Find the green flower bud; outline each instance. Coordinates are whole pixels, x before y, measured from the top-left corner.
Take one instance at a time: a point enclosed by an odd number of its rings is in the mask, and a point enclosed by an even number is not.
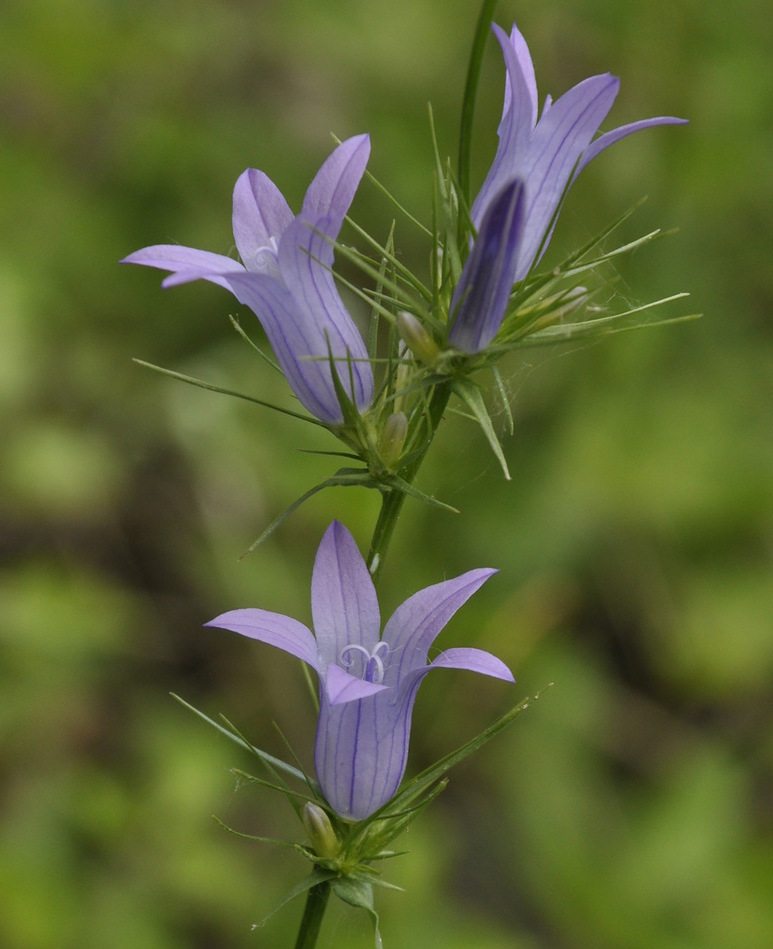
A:
[[[396,317],[396,325],[401,337],[417,359],[423,363],[428,365],[432,364],[440,353],[438,345],[427,332],[421,323],[414,315],[404,311],[399,311]]]
[[[390,468],[399,459],[407,433],[407,418],[404,412],[396,412],[389,416],[384,426],[379,440],[378,451],[383,462]]]
[[[302,820],[312,845],[318,856],[327,859],[334,859],[339,851],[339,842],[326,812],[315,803],[307,802],[304,806],[302,812]]]

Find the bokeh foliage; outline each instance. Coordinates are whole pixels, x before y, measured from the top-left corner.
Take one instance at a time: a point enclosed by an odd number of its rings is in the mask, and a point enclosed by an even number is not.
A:
[[[263,931],[249,930],[305,872],[297,858],[230,836],[208,819],[213,812],[240,830],[271,836],[298,834],[290,810],[265,792],[235,787],[228,770],[248,762],[167,697],[174,690],[213,714],[223,711],[268,750],[283,753],[273,718],[308,762],[313,717],[296,662],[200,624],[228,607],[259,605],[308,619],[308,578],[320,533],[335,514],[366,544],[377,500],[366,492],[338,490],[315,498],[243,562],[237,558],[274,515],[330,469],[328,459],[297,453],[299,447],[335,447],[321,435],[270,413],[156,377],[129,361],[135,356],[290,405],[284,386],[229,327],[234,300],[207,284],[160,292],[158,275],[116,265],[133,248],[169,240],[228,253],[232,183],[247,165],[266,169],[296,206],[335,135],[372,132],[374,173],[421,216],[429,213],[431,161],[426,102],[433,104],[441,147],[452,155],[475,4],[465,0],[257,0],[138,0],[4,0],[0,20],[0,944],[11,949],[165,949],[290,945],[300,908],[283,910]],[[463,511],[455,517],[408,502],[381,586],[385,612],[416,588],[475,566],[498,565],[502,574],[454,620],[453,642],[478,643],[510,661],[520,682],[515,693],[450,672],[424,685],[417,707],[411,767],[425,765],[486,725],[509,702],[554,683],[510,731],[465,766],[406,842],[412,853],[389,868],[408,893],[381,896],[387,945],[490,949],[765,949],[773,943],[773,375],[771,231],[773,222],[771,18],[762,0],[550,3],[536,6],[501,0],[499,22],[517,21],[531,43],[542,96],[607,68],[623,78],[613,124],[655,114],[684,114],[691,126],[646,132],[616,147],[584,172],[565,209],[551,252],[555,260],[647,193],[650,199],[628,224],[630,238],[659,225],[681,231],[625,263],[615,290],[636,302],[687,288],[704,320],[561,350],[530,351],[506,364],[517,433],[505,441],[513,481],[506,485],[474,426],[451,416],[419,482]],[[481,89],[474,180],[479,183],[494,150],[503,69],[492,42]],[[322,943],[342,947],[368,945],[368,923],[340,908],[331,914]],[[353,209],[359,223],[385,236],[390,212],[381,195],[365,185]],[[424,266],[421,236],[400,222],[397,243],[405,259]]]

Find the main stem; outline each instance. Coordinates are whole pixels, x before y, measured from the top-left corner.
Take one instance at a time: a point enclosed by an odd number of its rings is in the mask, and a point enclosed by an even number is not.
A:
[[[367,560],[367,564],[375,585],[377,584],[392,537],[407,494],[394,487],[384,495],[381,508],[374,530]],[[417,438],[411,440],[423,442],[423,446],[413,461],[404,472],[403,477],[409,484],[413,482],[432,442],[451,395],[451,381],[444,381],[435,386],[426,411],[421,416],[418,423]]]
[[[310,888],[307,898],[303,916],[295,946],[295,949],[313,949],[316,945],[331,889],[330,881],[326,880]]]

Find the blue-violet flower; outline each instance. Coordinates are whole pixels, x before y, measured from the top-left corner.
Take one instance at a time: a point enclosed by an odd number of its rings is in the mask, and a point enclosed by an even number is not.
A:
[[[673,117],[658,117],[634,122],[605,133],[592,141],[612,106],[619,90],[620,80],[608,73],[591,77],[579,83],[554,102],[547,95],[542,112],[538,119],[538,95],[533,63],[525,39],[514,24],[509,38],[497,24],[492,25],[503,52],[507,71],[502,119],[498,130],[499,144],[494,161],[472,208],[473,222],[479,227],[487,208],[501,190],[515,178],[524,181],[526,196],[524,232],[519,248],[516,280],[522,279],[545,249],[563,197],[567,189],[587,164],[613,143],[636,131],[663,124],[683,124],[685,120]]]
[[[335,812],[347,820],[363,820],[391,799],[396,792],[405,771],[413,706],[418,687],[427,673],[436,668],[466,669],[511,682],[515,680],[506,665],[489,653],[475,648],[451,648],[426,661],[433,641],[454,614],[496,570],[478,569],[423,589],[402,603],[389,619],[380,638],[380,613],[375,589],[365,562],[347,528],[334,521],[324,533],[315,560],[310,590],[314,633],[296,619],[259,609],[239,609],[225,613],[205,625],[226,629],[277,647],[305,661],[319,676],[320,708],[315,747],[315,770],[324,795]]]
[[[498,131],[499,144],[492,166],[472,206],[471,217],[479,233],[452,299],[450,342],[457,348],[469,353],[478,352],[493,339],[503,320],[512,283],[523,279],[546,250],[565,194],[584,167],[610,145],[634,132],[657,125],[685,123],[676,117],[658,117],[627,124],[593,139],[612,106],[619,89],[620,80],[608,73],[590,77],[572,88],[555,102],[547,95],[542,113],[538,118],[538,95],[533,63],[525,39],[514,24],[509,37],[497,24],[491,25],[504,53],[506,76],[503,112]]]
[[[325,161],[308,188],[300,214],[295,216],[277,186],[262,171],[247,169],[237,180],[233,195],[233,233],[242,263],[223,255],[175,245],[155,245],[130,254],[122,262],[135,263],[171,271],[161,284],[164,288],[202,278],[227,288],[257,315],[290,386],[305,408],[325,424],[339,425],[344,419],[331,374],[331,355],[343,387],[359,410],[369,407],[373,394],[373,375],[364,341],[339,296],[331,269],[334,256],[332,242],[336,239],[365,169],[370,151],[369,136],[363,134],[342,142]]]

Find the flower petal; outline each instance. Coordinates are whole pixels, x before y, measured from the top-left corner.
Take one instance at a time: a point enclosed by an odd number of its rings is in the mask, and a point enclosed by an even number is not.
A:
[[[503,113],[499,128],[499,143],[494,161],[472,207],[472,220],[480,230],[485,213],[505,185],[517,177],[524,181],[526,196],[524,232],[518,253],[515,281],[523,279],[545,251],[555,226],[557,215],[568,188],[585,165],[610,145],[635,131],[661,124],[677,124],[683,120],[667,117],[644,120],[611,131],[592,141],[613,103],[619,88],[619,80],[609,74],[594,76],[578,84],[554,102],[547,96],[541,115],[537,121],[537,88],[531,56],[523,36],[514,25],[509,39],[500,26],[492,26],[502,49],[506,68],[506,81]]]
[[[293,391],[309,412],[326,424],[337,425],[344,420],[331,375],[329,352],[338,358],[339,376],[345,389],[350,391],[349,378],[348,343],[353,350],[351,359],[366,360],[367,354],[356,326],[337,295],[331,274],[304,254],[295,269],[300,272],[304,267],[308,272],[303,283],[299,284],[292,272],[285,278],[294,283],[292,291],[279,279],[270,274],[241,272],[228,277],[227,284],[239,301],[253,310],[263,326],[277,360]],[[352,361],[353,399],[360,410],[369,406],[373,392],[372,369],[367,361]],[[295,233],[309,242],[313,234],[302,221],[295,221],[282,238],[292,240]]]
[[[491,201],[508,183],[517,177],[523,177],[521,166],[526,164],[537,119],[538,106],[536,81],[531,56],[523,36],[514,25],[510,37],[496,24],[492,24],[492,28],[500,44],[505,62],[506,74],[503,114],[498,129],[498,148],[489,172],[472,206],[472,218],[479,230],[484,213]]]
[[[472,647],[462,647],[460,648],[451,648],[442,652],[434,658],[426,669],[445,668],[464,669],[510,682],[515,682],[512,672],[502,661],[489,652]]]
[[[369,407],[373,396],[373,374],[365,343],[353,319],[343,304],[331,272],[333,249],[324,235],[329,232],[329,220],[321,218],[296,219],[284,234],[279,247],[279,266],[282,277],[292,294],[296,313],[296,321],[306,340],[306,348],[297,351],[297,355],[310,355],[322,360],[321,365],[331,388],[329,354],[333,356],[342,385],[360,411]],[[332,396],[335,401],[337,421],[341,420],[341,411],[333,388]]]
[[[167,287],[204,278],[227,288],[229,287],[222,275],[233,272],[240,272],[244,270],[242,264],[227,256],[178,245],[154,245],[133,252],[119,262],[138,264],[171,271],[173,275],[164,279],[162,286]]]
[[[364,134],[347,139],[333,151],[320,168],[306,192],[300,216],[307,219],[320,216],[328,219],[326,235],[331,238],[336,239],[344,218],[350,206],[367,164],[370,152],[370,142],[368,134]]]
[[[482,568],[470,571],[460,576],[423,589],[412,596],[400,605],[386,624],[382,638],[389,644],[391,660],[386,664],[384,683],[398,689],[403,676],[416,669],[423,669],[426,665],[428,651],[435,638],[454,614],[497,570]]]
[[[500,138],[503,134],[509,137],[510,144],[515,145],[521,143],[528,146],[528,139],[537,123],[538,111],[538,97],[535,73],[532,58],[524,37],[514,23],[509,38],[505,32],[498,24],[492,23],[492,29],[498,39],[504,55],[506,70],[505,92],[502,117],[499,129]]]
[[[538,113],[538,93],[535,72],[532,58],[527,44],[523,35],[514,23],[511,29],[509,44],[515,53],[520,73],[520,81],[519,92],[525,93],[524,98],[530,103],[530,121],[533,128],[536,124]],[[505,32],[496,24],[492,23],[492,29],[498,36],[501,45],[507,44],[507,39]],[[508,71],[509,76],[514,75],[511,67]]]
[[[295,395],[310,413],[328,425],[342,422],[342,417],[330,376],[329,368],[322,359],[317,360],[301,358],[310,351],[304,336],[304,327],[299,321],[293,298],[287,289],[279,280],[265,274],[243,273],[228,278],[228,286],[240,302],[250,308],[257,316],[267,336],[280,367]]]
[[[505,314],[515,277],[518,249],[523,230],[525,201],[523,184],[519,179],[508,184],[488,207],[482,221],[479,233],[463,269],[451,302],[452,325],[448,340],[455,348],[470,354],[479,352],[489,344],[497,334]]]
[[[229,630],[276,647],[304,661],[319,673],[324,667],[320,665],[315,638],[310,630],[300,622],[288,616],[259,609],[247,609],[230,610],[203,625]]]
[[[498,659],[485,651],[472,648],[460,648],[444,651],[429,665],[413,669],[403,679],[399,691],[389,690],[359,702],[334,706],[323,697],[320,703],[320,715],[315,746],[315,771],[326,798],[335,811],[344,818],[361,821],[389,801],[397,791],[405,771],[408,754],[412,713],[418,688],[428,672],[435,668],[462,668],[514,682],[511,671]]]
[[[688,120],[674,117],[656,117],[627,124],[603,134],[589,145],[583,153],[582,157],[572,177],[572,182],[584,167],[608,147],[623,138],[637,131],[660,125],[675,124],[688,124]]]
[[[358,702],[332,706],[325,695],[320,702],[320,713],[315,744],[315,771],[328,803],[343,818],[361,821],[387,802],[396,792],[406,768],[412,710],[416,689],[401,697],[399,703],[395,703],[396,696],[390,689]]]
[[[352,675],[334,663],[330,663],[326,670],[324,686],[330,704],[334,706],[358,700],[378,693],[388,688],[382,684],[367,681]]]
[[[276,243],[293,219],[293,214],[285,198],[270,178],[258,169],[248,169],[237,179],[233,194],[233,230],[235,242],[241,258],[248,270],[258,269],[254,261],[261,249],[272,246],[272,237]]]
[[[339,521],[333,521],[327,529],[318,548],[312,576],[311,593],[313,623],[320,654],[326,663],[340,664],[342,652],[349,645],[362,646],[368,653],[372,652],[378,642],[380,629],[380,614],[376,591],[364,560],[350,532]],[[351,667],[355,675],[360,671],[359,664]],[[351,658],[357,662],[355,651]]]
[[[539,259],[547,244],[546,238],[564,196],[575,166],[611,108],[619,88],[619,80],[608,73],[584,80],[560,98],[541,119],[535,132],[526,165],[520,170],[527,182],[527,205],[523,239],[520,247],[516,280],[525,277],[535,261]]]

